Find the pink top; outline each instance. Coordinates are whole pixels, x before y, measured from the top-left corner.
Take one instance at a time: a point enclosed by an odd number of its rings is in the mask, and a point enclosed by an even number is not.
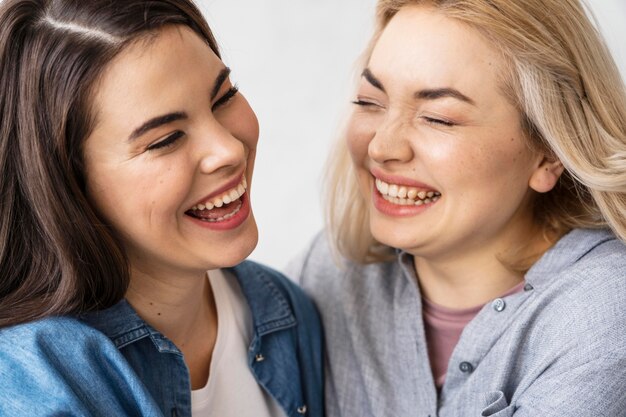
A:
[[[483,305],[465,309],[452,309],[438,305],[422,297],[423,311],[423,318],[431,368],[435,381],[436,387],[440,388],[444,385],[449,360],[465,326],[476,316],[483,307]],[[508,291],[501,297],[505,297],[522,291],[526,282],[522,282]]]

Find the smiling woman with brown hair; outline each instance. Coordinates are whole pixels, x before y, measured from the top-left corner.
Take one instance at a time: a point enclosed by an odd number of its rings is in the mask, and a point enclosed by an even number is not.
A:
[[[194,3],[186,0],[5,0],[0,8],[0,295],[0,414],[15,416],[73,415],[264,416],[322,415],[321,337],[317,312],[301,291],[277,272],[245,260],[257,243],[257,231],[249,196],[259,131],[256,115],[230,79],[230,71],[221,60],[213,35]]]
[[[292,272],[315,299],[322,316],[327,342],[327,409],[329,416],[561,416],[622,415],[626,405],[626,110],[625,88],[614,62],[578,0],[378,0],[378,28],[366,53],[353,109],[342,141],[331,159],[328,186],[328,232],[319,236]]]

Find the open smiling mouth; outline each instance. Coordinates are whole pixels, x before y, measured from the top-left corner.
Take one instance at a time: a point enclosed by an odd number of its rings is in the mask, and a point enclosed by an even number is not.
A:
[[[376,188],[383,198],[387,201],[393,204],[407,206],[420,206],[422,205],[436,202],[441,196],[440,192],[433,190],[421,189],[393,184],[389,184],[377,178],[376,177],[375,184]]]
[[[244,177],[239,185],[225,192],[219,196],[210,199],[193,207],[185,212],[185,214],[205,222],[212,223],[222,222],[231,218],[237,214],[241,210],[243,203],[244,195],[247,189],[247,181]]]

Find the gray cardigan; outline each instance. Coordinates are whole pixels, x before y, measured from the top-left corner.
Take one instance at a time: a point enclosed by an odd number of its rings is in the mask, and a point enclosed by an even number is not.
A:
[[[430,368],[422,321],[421,297],[410,255],[398,251],[398,261],[367,265],[348,263],[339,268],[323,235],[319,235],[303,258],[291,264],[288,273],[303,285],[319,307],[325,329],[327,349],[326,385],[326,404],[328,417],[361,417],[462,417],[481,416],[514,417],[581,416],[626,416],[626,247],[607,231],[574,230],[564,237],[535,264],[526,276],[526,291],[489,302],[465,329],[450,359],[445,385],[438,397]]]

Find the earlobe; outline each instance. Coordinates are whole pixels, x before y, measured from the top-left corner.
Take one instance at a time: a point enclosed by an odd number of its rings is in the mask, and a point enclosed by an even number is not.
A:
[[[529,180],[529,186],[535,191],[541,193],[546,193],[553,189],[564,170],[563,164],[558,160],[550,158],[544,158],[540,165],[535,170]]]

